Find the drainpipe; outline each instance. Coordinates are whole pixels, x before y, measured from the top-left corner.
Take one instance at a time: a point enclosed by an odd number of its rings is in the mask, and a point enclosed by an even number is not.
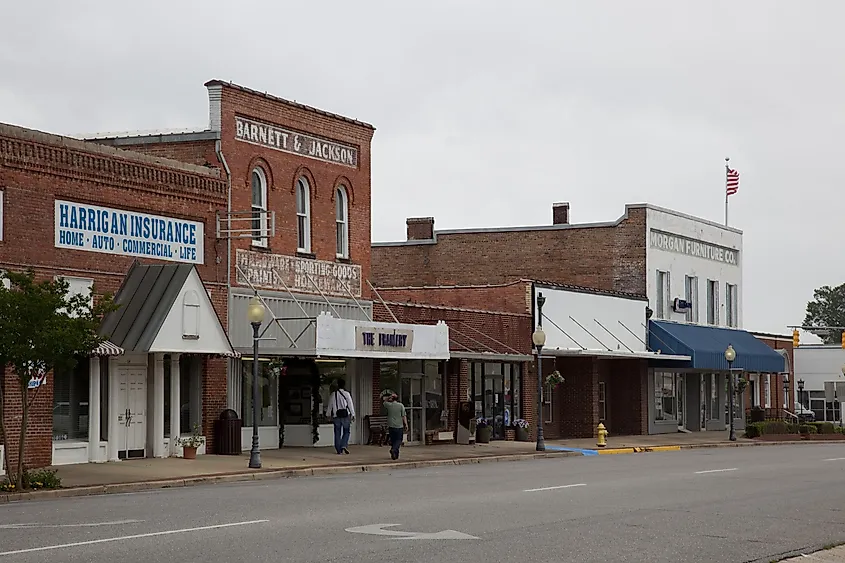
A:
[[[227,179],[227,225],[230,224],[228,220],[232,211],[232,183],[231,172],[222,150],[222,144],[220,140],[215,141],[215,150],[218,158],[223,166]],[[226,330],[228,335],[231,331],[231,309],[232,305],[231,294],[231,271],[232,241],[231,236],[227,236],[227,263],[226,287],[227,299],[227,323]],[[230,359],[227,363],[227,402],[228,404],[231,396],[231,392],[228,385],[228,375],[233,369],[233,360]]]

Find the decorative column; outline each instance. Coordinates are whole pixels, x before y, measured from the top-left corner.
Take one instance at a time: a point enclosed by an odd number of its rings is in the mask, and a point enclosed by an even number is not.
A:
[[[180,374],[180,354],[171,354],[170,381],[170,455],[175,457],[178,452],[179,447],[178,442],[181,432],[180,421],[181,409],[180,386],[181,379]]]
[[[101,358],[98,356],[93,356],[89,358],[89,402],[88,425],[88,458],[89,462],[100,462],[101,411],[101,378],[101,373],[100,366]]]
[[[108,403],[107,441],[108,461],[119,461],[118,453],[119,449],[119,441],[121,436],[120,425],[118,418],[121,413],[118,412],[118,395],[120,391],[118,362],[116,358],[110,358],[108,375],[109,379],[108,394],[107,399]]]
[[[164,447],[164,354],[158,353],[154,353],[154,363],[153,384],[152,388],[153,396],[152,429],[152,453],[153,457],[166,457],[167,453]]]

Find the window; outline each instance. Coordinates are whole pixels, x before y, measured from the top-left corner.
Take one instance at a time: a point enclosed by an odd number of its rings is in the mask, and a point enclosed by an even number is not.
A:
[[[494,362],[472,362],[471,367],[470,392],[475,408],[475,416],[487,418],[494,428],[493,437],[499,439],[504,439],[504,429],[511,426],[514,420],[522,418],[521,398],[522,392],[522,374],[519,364]],[[548,397],[544,397],[545,404]]]
[[[435,431],[448,431],[448,405],[446,389],[445,362],[437,361],[425,361],[425,373],[424,386],[426,430]]]
[[[606,382],[598,382],[598,402],[600,422],[607,421],[607,414],[606,391]]]
[[[200,309],[200,303],[197,293],[193,290],[188,290],[183,297],[183,339],[188,339],[195,340],[199,339]]]
[[[824,420],[827,422],[838,422],[840,415],[840,404],[837,400],[836,402],[826,402],[825,416]]]
[[[670,298],[670,276],[669,272],[657,270],[657,282],[656,315],[658,319],[669,319],[669,314],[668,313],[669,309],[668,305]]]
[[[707,293],[707,323],[711,325],[719,325],[719,285],[718,281],[708,280],[707,285],[708,290]]]
[[[194,424],[202,425],[202,389],[201,362],[200,358],[182,354],[179,359],[179,367],[180,387],[179,391],[180,409],[179,431],[180,435],[186,435],[192,433]],[[166,437],[170,437],[171,371],[171,355],[164,355],[164,429]]]
[[[738,327],[738,295],[737,286],[733,284],[726,284],[726,325],[730,327]]]
[[[53,441],[75,440],[87,441],[89,436],[89,358],[79,357],[75,366],[72,370],[56,370],[53,375]],[[98,361],[97,357],[92,360]]]
[[[760,376],[763,397],[762,398],[763,406],[766,408],[771,408],[770,374],[761,375]]]
[[[252,245],[266,248],[268,244],[267,217],[267,181],[265,172],[262,168],[258,167],[253,169],[251,177],[252,191]]]
[[[297,182],[296,193],[297,233],[297,250],[300,252],[311,253],[310,210],[310,190],[308,182],[305,177],[300,177]]]
[[[690,308],[686,313],[686,321],[693,323],[698,323],[699,319],[698,288],[698,277],[686,276],[685,281],[685,300],[690,304]]]
[[[0,190],[0,241],[5,240],[3,239],[4,207],[4,198],[5,192],[2,190]]]
[[[676,374],[669,372],[654,372],[654,379],[655,401],[655,421],[672,421],[677,420],[676,397]]]
[[[809,394],[809,404],[805,404],[805,406],[814,412],[816,421],[825,421],[825,410],[826,405],[825,398],[825,391],[805,391],[804,393],[805,399]]]
[[[63,277],[68,284],[68,291],[66,296],[68,300],[78,295],[88,296],[88,308],[93,307],[93,295],[92,291],[93,287],[93,279],[72,277],[58,276],[55,278]]]
[[[710,386],[710,420],[719,420],[720,416],[719,401],[719,383],[722,378],[716,374],[709,374]]]
[[[340,186],[336,191],[336,256],[340,258],[348,258],[349,254],[349,243],[348,204],[346,191],[344,187]]]
[[[259,389],[259,426],[277,426],[277,392],[278,382],[270,367],[269,361],[260,360],[258,381]],[[253,418],[253,365],[252,358],[245,358],[241,363],[242,375],[243,379],[241,416],[245,426],[251,426]]]

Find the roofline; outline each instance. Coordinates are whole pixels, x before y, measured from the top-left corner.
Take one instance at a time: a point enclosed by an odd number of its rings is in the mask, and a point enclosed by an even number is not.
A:
[[[670,214],[739,234],[743,234],[741,230],[723,225],[707,220],[646,203],[637,203],[635,204],[626,204],[624,214],[614,221],[527,226],[470,228],[434,230],[432,239],[397,241],[371,242],[371,247],[409,246],[416,245],[436,244],[438,235],[479,234],[521,232],[554,231],[587,228],[615,228],[629,217],[629,211],[633,209],[642,209],[658,211]]]
[[[521,278],[513,281],[497,284],[446,285],[400,286],[387,287],[377,286],[376,289],[380,291],[408,291],[431,290],[467,290],[500,288],[523,284],[532,284],[536,287],[552,289],[561,289],[574,292],[626,298],[641,301],[648,302],[648,297],[641,294],[581,286],[527,278]]]
[[[484,289],[506,287],[523,283],[530,283],[531,280],[519,279],[514,281],[500,284],[483,284],[461,285],[434,285],[412,286],[377,286],[376,289],[381,291],[412,290],[443,289]]]
[[[128,149],[122,149],[103,144],[55,134],[4,123],[0,123],[0,136],[60,147],[99,155],[108,158],[117,158],[143,165],[165,168],[184,173],[200,175],[215,180],[221,181],[220,174],[217,169],[191,164],[168,158],[150,155]]]
[[[755,331],[749,331],[752,335],[767,338],[786,341],[791,342],[792,340],[792,335],[787,335],[771,333]]]
[[[375,127],[368,123],[358,120],[333,113],[273,95],[248,88],[234,83],[230,81],[225,81],[217,79],[211,79],[203,85],[207,88],[217,86],[227,87],[250,94],[263,97],[266,99],[334,119],[346,122],[361,127],[375,131]]]
[[[616,297],[639,301],[641,301],[647,304],[649,300],[647,296],[638,294],[612,290],[608,290],[551,282],[539,280],[524,280],[533,284],[535,288],[558,289],[569,291],[576,293],[582,293],[612,297]]]
[[[221,136],[219,131],[204,130],[200,131],[171,133],[158,133],[131,135],[132,134],[122,135],[106,134],[93,136],[84,138],[85,141],[114,146],[177,143],[191,142],[214,141],[220,140]]]
[[[429,304],[415,303],[407,303],[385,300],[384,304],[390,306],[395,306],[410,307],[428,309],[475,313],[495,315],[506,316],[530,319],[531,315],[527,313],[516,313],[504,311],[495,311],[455,307]],[[374,302],[374,306],[383,304],[378,302]]]

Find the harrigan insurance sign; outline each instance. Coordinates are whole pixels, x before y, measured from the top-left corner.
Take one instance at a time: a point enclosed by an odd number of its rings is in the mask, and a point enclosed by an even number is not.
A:
[[[293,131],[282,127],[242,117],[236,115],[235,120],[236,130],[235,135],[237,140],[289,153],[296,154],[340,165],[357,168],[358,164],[358,149],[352,146]]]
[[[307,259],[297,257],[249,251],[238,249],[236,259],[238,268],[237,279],[239,284],[245,285],[247,280],[254,286],[282,291],[288,290],[306,293],[349,297],[350,293],[357,298],[361,296],[361,266],[354,264],[345,264],[327,261]]]
[[[204,260],[204,225],[200,222],[184,220],[60,200],[55,200],[55,247],[118,255],[150,258],[167,261],[202,264]]]

